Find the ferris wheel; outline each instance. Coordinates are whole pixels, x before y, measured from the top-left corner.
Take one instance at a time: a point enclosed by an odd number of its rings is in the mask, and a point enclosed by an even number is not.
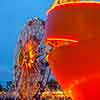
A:
[[[46,59],[47,54],[46,51],[46,45],[45,41],[46,37],[44,30],[45,32],[45,22],[39,19],[39,18],[35,18],[30,20],[26,23],[23,30],[20,34],[17,44],[15,54],[15,65],[14,69],[16,89],[16,97],[26,100],[31,99],[39,92],[43,91],[43,90],[45,87],[49,78],[51,71],[49,67],[48,61]]]

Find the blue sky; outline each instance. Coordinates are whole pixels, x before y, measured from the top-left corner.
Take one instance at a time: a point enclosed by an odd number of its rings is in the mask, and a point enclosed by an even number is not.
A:
[[[54,0],[0,0],[0,81],[2,81],[11,80],[12,78],[13,65],[14,59],[14,51],[18,37],[20,32],[23,28],[24,23],[27,22],[28,19],[32,17],[34,17],[36,16],[41,18],[45,20],[47,15],[47,11],[51,6]]]

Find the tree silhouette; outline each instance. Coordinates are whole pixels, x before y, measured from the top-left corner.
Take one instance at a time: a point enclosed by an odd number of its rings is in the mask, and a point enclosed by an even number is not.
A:
[[[52,79],[48,82],[48,86],[50,90],[54,89],[55,91],[58,87],[58,84],[56,80]]]
[[[3,91],[3,87],[0,83],[0,91]]]
[[[11,87],[13,82],[11,81],[7,81],[6,84],[6,90],[8,91]]]

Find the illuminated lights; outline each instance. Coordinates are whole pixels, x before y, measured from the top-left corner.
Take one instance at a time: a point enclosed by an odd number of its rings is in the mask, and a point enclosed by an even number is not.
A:
[[[79,0],[76,0],[76,1],[70,1],[70,2],[68,1],[67,2],[63,2],[58,4],[57,3],[54,3],[54,5],[51,7],[51,9],[48,10],[48,13],[50,13],[53,10],[57,8],[62,6],[69,5],[70,4],[70,6],[72,5],[73,6],[75,4],[75,6],[79,6],[81,3],[84,7],[85,5],[90,4],[90,5],[100,4],[100,2],[97,2],[97,1],[79,1]],[[96,5],[97,6],[97,5]],[[98,6],[99,6],[99,5]]]
[[[29,68],[27,67],[31,68],[32,67],[32,63],[34,63],[34,59],[35,53],[33,52],[34,50],[33,49],[33,45],[31,40],[30,40],[24,45],[26,46],[22,49],[21,50],[19,54],[17,64],[18,62],[19,66]],[[23,66],[24,63],[25,66]],[[24,49],[25,49],[25,50],[24,51]]]
[[[67,42],[78,43],[78,42],[79,41],[70,39],[64,38],[48,38],[47,40],[49,41],[54,40],[63,41]]]
[[[33,58],[35,55],[32,49],[29,53],[30,58]]]
[[[47,54],[46,59],[48,62],[48,56]]]
[[[77,42],[79,41],[70,39],[64,38],[48,38],[47,40],[47,44],[52,45],[50,46],[56,47],[67,46],[72,43],[79,43]]]
[[[58,90],[53,92],[47,91],[42,93],[42,97],[52,97],[53,95],[54,99],[56,97],[57,98],[62,97],[62,98],[71,96],[72,97],[71,91],[70,89],[70,93],[64,92]]]

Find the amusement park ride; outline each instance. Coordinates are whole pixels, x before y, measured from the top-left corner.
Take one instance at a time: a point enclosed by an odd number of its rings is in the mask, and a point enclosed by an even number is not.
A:
[[[24,29],[21,33],[17,44],[16,58],[15,69],[15,74],[16,90],[16,94],[19,99],[24,99],[26,100],[34,98],[34,97],[38,92],[42,92],[45,87],[49,77],[50,73],[49,65],[46,59],[47,52],[46,51],[46,47],[45,40],[46,36],[44,32],[45,26],[44,22],[36,18],[31,20],[25,25]]]
[[[31,19],[25,26],[24,29],[21,33],[19,37],[19,39],[16,47],[17,49],[15,50],[17,50],[15,54],[16,55],[15,58],[15,88],[16,98],[27,100],[32,100],[32,99],[37,97],[40,92],[40,94],[45,91],[44,90],[46,87],[51,71],[49,65],[48,60],[47,60],[50,53],[52,53],[55,49],[65,45],[66,46],[73,43],[77,43],[77,41],[69,39],[51,38],[46,39],[45,28],[45,22],[41,20],[38,18],[33,18],[35,19]]]
[[[55,0],[55,2],[51,9],[48,12],[47,21],[45,22],[37,18],[31,19],[24,27],[23,31],[22,31],[18,40],[15,59],[15,89],[16,97],[17,97],[22,100],[30,100],[35,99],[38,95],[38,94],[43,92],[47,84],[51,71],[50,69],[51,68],[57,80],[61,86],[64,91],[72,93],[71,94],[71,98],[74,100],[100,100],[100,95],[99,97],[100,91],[100,60],[99,62],[100,56],[100,4],[99,2],[81,1],[83,2],[76,0],[72,1],[66,0]],[[50,67],[49,66],[50,63]]]
[[[60,84],[64,91],[71,91],[73,100],[100,100],[100,95],[99,97],[100,91],[100,60],[99,62],[100,56],[100,28],[99,30],[100,24],[100,3],[95,1],[79,1],[63,2],[62,4],[62,0],[61,0],[61,4],[60,2],[52,7],[48,12],[48,19],[46,22],[46,30],[47,38],[53,37],[62,38],[73,39],[79,42],[70,45],[66,47],[67,46],[60,47],[56,49],[55,49],[53,53],[49,55],[48,60],[51,68],[59,84]]]

